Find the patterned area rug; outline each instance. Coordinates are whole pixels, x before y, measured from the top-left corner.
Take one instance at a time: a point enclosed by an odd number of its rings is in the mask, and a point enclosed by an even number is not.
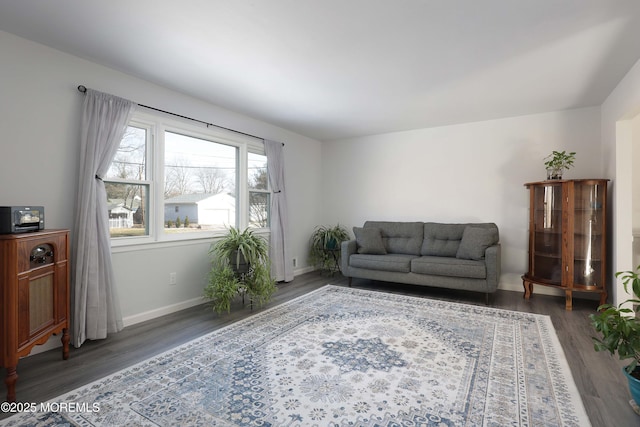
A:
[[[567,426],[585,427],[590,424],[549,317],[544,316],[329,285],[279,306],[260,313],[115,374],[52,400],[54,411],[21,414],[3,421],[8,425],[153,426]]]

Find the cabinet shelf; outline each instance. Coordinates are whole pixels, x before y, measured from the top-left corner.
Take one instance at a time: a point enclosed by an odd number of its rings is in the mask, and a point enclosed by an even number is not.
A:
[[[593,180],[567,180],[534,182],[525,184],[530,193],[529,225],[529,265],[527,273],[522,276],[526,300],[531,297],[534,284],[555,287],[565,291],[566,300],[565,309],[572,310],[572,291],[600,292],[600,304],[605,303],[607,294],[605,282],[606,276],[606,249],[607,235],[606,218],[607,186],[608,180],[595,179]]]
[[[562,256],[562,254],[558,253],[546,253],[538,251],[537,251],[535,255],[537,257],[549,258],[554,259],[560,259]]]

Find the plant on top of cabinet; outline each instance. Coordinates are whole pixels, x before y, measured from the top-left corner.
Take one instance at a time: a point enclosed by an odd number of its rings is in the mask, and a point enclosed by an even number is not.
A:
[[[576,152],[557,151],[553,150],[551,154],[544,158],[545,162],[544,164],[547,170],[547,179],[562,179],[563,171],[572,167],[575,160]]]

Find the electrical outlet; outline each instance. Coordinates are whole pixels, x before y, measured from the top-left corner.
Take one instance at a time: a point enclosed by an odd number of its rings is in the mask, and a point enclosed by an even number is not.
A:
[[[172,272],[170,273],[169,274],[169,285],[176,285],[177,283],[177,276],[176,272]]]

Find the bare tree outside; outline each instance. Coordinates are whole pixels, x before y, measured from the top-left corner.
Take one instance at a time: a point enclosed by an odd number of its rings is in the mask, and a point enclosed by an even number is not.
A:
[[[139,235],[146,232],[146,200],[147,184],[140,184],[147,179],[146,160],[146,129],[128,126],[108,171],[104,178],[109,207],[110,229],[113,237]]]
[[[188,160],[184,158],[175,158],[171,163],[165,165],[165,185],[164,198],[169,198],[184,194],[192,194],[196,192],[191,184],[192,178],[192,172],[190,164]]]
[[[258,228],[263,228],[269,226],[270,196],[268,182],[268,178],[267,161],[266,156],[253,153],[249,153],[249,168],[248,172],[249,200],[249,218],[250,226]]]
[[[200,167],[195,170],[195,175],[203,193],[212,194],[218,194],[230,189],[232,186],[225,172],[219,168],[215,167]]]

